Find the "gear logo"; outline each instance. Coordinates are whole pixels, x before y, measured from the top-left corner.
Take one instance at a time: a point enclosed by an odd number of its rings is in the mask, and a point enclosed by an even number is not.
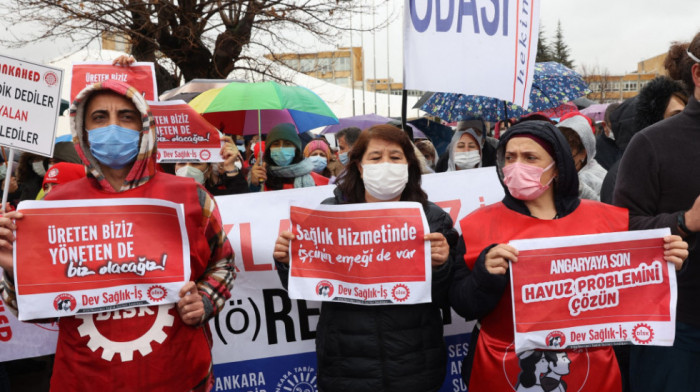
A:
[[[316,381],[316,371],[313,367],[305,366],[299,366],[301,367],[296,367],[291,371],[286,371],[276,385],[275,392],[317,392]]]
[[[150,287],[147,291],[147,295],[152,302],[157,302],[161,301],[165,298],[167,294],[167,291],[163,286],[159,285],[155,285]]]
[[[47,86],[51,87],[57,84],[58,80],[56,73],[52,71],[49,71],[45,73],[43,78]]]
[[[316,289],[316,294],[327,298],[331,298],[333,294],[334,290],[334,287],[332,283],[326,280],[322,280],[317,284]]]
[[[62,293],[55,298],[53,302],[54,309],[60,311],[70,312],[74,311],[77,305],[77,300],[70,294],[66,293]]]
[[[199,156],[200,154],[200,158],[204,161],[208,161],[210,159],[211,155],[211,153],[207,150],[201,150]]]
[[[112,361],[115,354],[119,354],[121,362],[127,362],[133,360],[134,351],[138,351],[142,356],[146,356],[152,352],[151,342],[163,343],[168,336],[164,329],[166,327],[171,327],[176,319],[168,312],[175,307],[171,304],[158,306],[155,319],[149,329],[139,337],[126,341],[118,340],[120,341],[113,340],[103,335],[95,321],[97,319],[117,319],[116,314],[121,319],[135,317],[142,317],[147,314],[153,314],[152,308],[147,307],[126,309],[114,311],[103,317],[102,314],[96,314],[75,316],[84,322],[78,327],[78,331],[81,337],[89,336],[89,340],[87,343],[88,348],[94,352],[102,348],[101,358],[107,361]]]
[[[410,291],[408,287],[406,285],[402,284],[396,284],[392,289],[392,295],[393,299],[397,302],[403,302],[407,299],[408,299],[410,295]]]
[[[652,328],[648,324],[644,323],[640,323],[635,326],[632,331],[632,335],[635,341],[640,344],[648,344],[652,341],[654,337],[654,333]]]

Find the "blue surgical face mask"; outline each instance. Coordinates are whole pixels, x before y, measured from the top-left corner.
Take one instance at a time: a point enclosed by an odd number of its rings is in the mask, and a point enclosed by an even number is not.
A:
[[[295,147],[277,147],[270,149],[270,156],[273,161],[279,166],[287,166],[291,163],[295,156],[296,151]]]
[[[140,132],[114,124],[107,126],[94,129],[88,131],[88,140],[90,144],[90,151],[97,161],[104,165],[114,169],[120,169],[126,166],[134,160],[138,156]]]
[[[338,158],[341,164],[346,165],[348,165],[347,164],[349,160],[348,154],[349,153],[346,152],[338,154]]]
[[[317,173],[321,173],[326,167],[328,162],[327,163],[327,158],[324,156],[316,155],[314,156],[310,156],[308,159],[312,162],[313,166],[313,171]]]

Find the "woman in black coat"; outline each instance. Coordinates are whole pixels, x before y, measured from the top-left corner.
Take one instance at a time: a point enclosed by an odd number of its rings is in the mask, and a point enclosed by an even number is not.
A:
[[[390,125],[378,125],[363,131],[350,153],[345,173],[340,178],[333,198],[326,200],[324,204],[341,204],[392,201],[410,201],[422,203],[431,231],[424,239],[431,241],[432,269],[432,302],[423,304],[367,306],[330,302],[323,303],[317,328],[316,345],[318,364],[318,391],[349,392],[373,391],[422,392],[437,391],[444,382],[447,358],[443,334],[443,325],[440,308],[446,304],[451,277],[451,257],[458,235],[448,214],[439,207],[429,201],[420,186],[420,166],[411,142],[404,132]],[[294,235],[290,232],[283,232],[277,240],[274,256],[282,283],[286,288],[289,270],[289,241]],[[384,169],[370,171],[367,167],[380,163]]]

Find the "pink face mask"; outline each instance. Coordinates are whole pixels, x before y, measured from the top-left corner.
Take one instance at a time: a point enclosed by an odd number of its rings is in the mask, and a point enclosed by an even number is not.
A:
[[[504,182],[512,196],[520,200],[532,200],[536,199],[548,189],[554,177],[545,185],[541,184],[540,180],[543,173],[553,167],[554,162],[545,168],[543,168],[518,162],[503,167]]]

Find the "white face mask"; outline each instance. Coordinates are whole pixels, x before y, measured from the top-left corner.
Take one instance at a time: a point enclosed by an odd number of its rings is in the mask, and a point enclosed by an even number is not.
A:
[[[42,177],[46,174],[46,169],[44,166],[43,161],[39,160],[41,161],[36,161],[32,163],[32,167],[34,172],[38,175]]]
[[[176,175],[182,177],[186,177],[193,178],[196,182],[200,184],[204,184],[204,173],[199,169],[188,165],[176,170]]]
[[[456,168],[463,170],[466,169],[470,169],[475,167],[481,162],[481,158],[480,154],[478,150],[471,150],[473,151],[461,152],[454,152],[454,161]]]
[[[237,161],[234,162],[234,166],[239,170],[241,170],[243,165],[242,164],[241,162],[237,160]]]
[[[401,195],[408,181],[408,164],[389,163],[368,164],[362,164],[363,171],[362,176],[365,188],[368,193],[375,198],[381,200],[391,200]]]

